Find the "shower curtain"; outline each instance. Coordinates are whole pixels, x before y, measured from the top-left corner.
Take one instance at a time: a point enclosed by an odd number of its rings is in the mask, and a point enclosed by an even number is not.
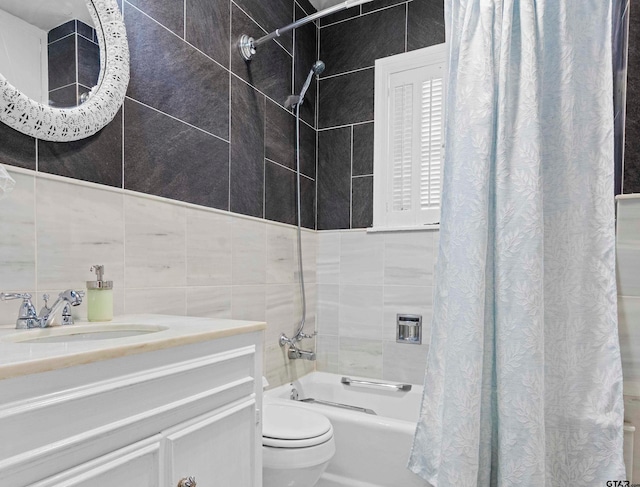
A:
[[[433,321],[422,408],[408,467],[435,487],[537,487],[606,486],[606,481],[625,479],[622,455],[623,423],[622,378],[617,328],[614,225],[611,0],[445,0],[451,53],[447,100],[445,179]]]

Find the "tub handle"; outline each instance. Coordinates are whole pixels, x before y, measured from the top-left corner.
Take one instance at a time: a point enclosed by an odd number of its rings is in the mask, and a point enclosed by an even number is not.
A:
[[[348,377],[342,377],[341,383],[349,386],[354,385],[367,386],[383,388],[387,389],[391,389],[399,391],[410,391],[413,385],[409,384],[395,384],[391,383],[360,380],[352,379]]]

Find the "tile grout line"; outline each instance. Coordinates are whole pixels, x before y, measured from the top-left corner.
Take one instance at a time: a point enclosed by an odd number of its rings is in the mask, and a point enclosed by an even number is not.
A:
[[[176,121],[186,125],[208,135],[225,142],[230,143],[230,140],[227,140],[222,137],[194,125],[190,123],[180,119],[175,116],[165,112],[145,103],[138,100],[127,95],[125,98],[129,100],[139,104],[156,112],[164,115]]]
[[[322,24],[320,28],[322,29],[333,26],[350,21],[371,15],[372,14],[377,13],[394,8],[399,6],[403,3],[408,4],[413,0],[408,0],[404,2],[399,2],[393,5],[388,6],[367,12],[362,11],[363,6],[361,4],[360,9],[361,13],[358,15],[337,21],[329,24],[323,25]]]
[[[232,156],[232,116],[233,118],[232,109],[232,79],[231,72],[232,42],[232,5],[229,1],[229,11],[228,9],[229,17],[229,60],[228,81],[229,85],[228,92],[228,119],[229,117],[228,130],[229,145],[228,156],[228,190],[227,207],[230,212],[231,210],[231,194]]]
[[[123,274],[123,293],[122,298],[123,312],[126,313],[127,311],[127,300],[126,296],[127,284],[127,262],[126,251],[127,243],[126,220],[127,216],[126,207],[126,195],[122,193],[121,202],[123,219],[122,234],[123,247],[122,250]]]
[[[297,28],[292,31],[292,61],[291,84],[292,89],[291,92],[293,94],[296,88],[295,83],[296,61],[296,48],[297,32]],[[293,5],[293,11],[292,13],[293,17],[294,22],[296,18],[296,6],[297,4],[294,0]]]
[[[75,22],[76,35],[74,36],[75,50],[74,56],[75,66],[75,82],[76,86],[75,93],[75,99],[77,105],[78,101],[79,92],[78,88],[79,80],[79,54],[78,47],[77,24],[77,19]]]
[[[409,11],[409,3],[405,4],[405,46],[404,53],[408,52],[408,31]]]
[[[251,87],[254,90],[265,97],[268,100],[275,104],[282,109],[288,111],[283,105],[274,99],[267,95],[262,91],[235,73],[231,71],[231,75],[240,81]],[[313,129],[315,128],[307,122],[301,117],[301,121],[310,128]]]
[[[263,190],[262,213],[262,218],[265,218],[266,212],[266,149],[267,137],[266,133],[267,129],[267,108],[266,101],[263,97],[264,104],[263,121],[263,154],[262,158],[263,174]]]
[[[231,4],[234,5],[245,15],[264,32],[265,35],[271,34],[267,30],[262,27],[255,19],[238,4],[235,0],[231,0]],[[274,42],[281,48],[291,56],[292,54],[281,43],[276,39],[274,39]]]
[[[122,139],[121,158],[121,185],[122,189],[125,189],[125,163],[126,159],[125,150],[125,133],[126,135],[125,126],[125,103],[123,103],[121,109],[122,109],[121,118],[121,135]]]
[[[38,249],[38,222],[37,207],[38,183],[38,178],[34,176],[33,179],[33,185],[32,187],[34,191],[33,198],[33,207],[34,229],[34,284],[35,288],[34,290],[36,301],[38,295],[40,286],[38,272],[39,268]]]
[[[352,229],[353,227],[353,162],[354,140],[354,127],[355,126],[351,125],[350,130],[350,176],[349,180],[350,184],[350,196],[349,194],[350,202],[350,223],[349,228]]]
[[[184,281],[185,285],[184,296],[184,316],[188,316],[188,274],[188,244],[189,240],[188,229],[188,221],[190,213],[189,208],[184,208],[183,228],[184,234]],[[185,22],[186,24],[186,17]],[[185,1],[186,6],[186,0]]]
[[[339,232],[338,237],[338,301],[338,344],[339,348],[338,353],[338,366],[341,370],[342,347],[341,349],[342,341],[342,337],[340,333],[340,323],[341,319],[340,312],[340,306],[342,290],[342,260],[341,256],[342,246],[342,238],[343,234]]]
[[[76,84],[77,83],[70,83],[63,86],[61,86],[52,90],[49,90],[49,94],[50,94],[57,91],[62,89],[67,88]]]
[[[72,36],[77,34],[77,32],[72,32],[70,33],[65,35],[53,41],[49,42],[47,42],[47,47],[52,45],[60,41],[68,38]],[[86,37],[82,36],[83,37],[86,39]]]
[[[381,302],[382,310],[382,319],[381,328],[382,344],[381,342],[382,350],[382,359],[381,372],[384,378],[384,362],[385,354],[384,349],[385,331],[384,327],[385,323],[385,308],[386,286],[385,284],[386,280],[387,256],[387,244],[386,246],[387,239],[387,235],[381,235],[382,245],[382,283],[382,304]],[[367,236],[365,233],[365,237]]]
[[[272,159],[265,157],[265,161],[267,161],[280,167],[294,173],[295,174],[297,174],[297,171],[282,164]],[[300,172],[300,175],[310,181],[315,181],[314,179],[308,176],[302,172]]]
[[[352,70],[342,72],[324,76],[320,80],[325,80],[356,73],[368,70],[369,69],[375,69],[375,65],[371,65],[373,66],[366,66],[361,68],[357,68]]]
[[[315,212],[315,230],[317,231],[318,228],[319,200],[318,196],[319,192],[318,190],[319,186],[318,182],[319,176],[319,134],[318,129],[319,123],[320,101],[320,81],[318,77],[315,78],[316,86],[315,109],[314,119],[315,143]],[[316,59],[320,59],[320,46],[321,40],[320,33],[319,20],[316,29]]]
[[[373,123],[375,121],[373,120],[366,120],[368,121],[356,122],[346,124],[328,127],[322,128],[317,129],[318,132],[322,132],[325,131],[338,129],[343,128],[348,128],[353,126],[362,125],[369,123]]]

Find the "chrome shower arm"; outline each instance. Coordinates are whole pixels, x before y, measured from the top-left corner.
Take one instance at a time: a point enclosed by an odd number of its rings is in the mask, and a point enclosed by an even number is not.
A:
[[[347,0],[336,5],[332,6],[298,20],[284,27],[278,29],[262,37],[255,39],[245,34],[241,36],[239,43],[239,47],[243,56],[247,61],[252,59],[256,52],[256,48],[260,45],[279,37],[288,32],[321,18],[346,9],[364,4],[374,0]]]

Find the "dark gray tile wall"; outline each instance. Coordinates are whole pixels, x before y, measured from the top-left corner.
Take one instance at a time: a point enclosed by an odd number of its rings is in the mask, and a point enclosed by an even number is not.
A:
[[[32,170],[36,170],[36,150],[37,140],[13,129],[6,124],[0,123],[0,163],[6,164]]]
[[[294,0],[235,0],[236,5],[245,12],[259,24],[267,32],[272,32],[291,23],[293,18]],[[277,43],[281,44],[289,53],[293,53],[293,35],[291,31],[278,38]],[[245,32],[256,39],[265,34],[260,29]]]
[[[374,122],[370,122],[353,126],[353,161],[352,165],[353,169],[352,176],[373,175],[374,143]]]
[[[75,33],[57,40],[48,44],[48,53],[49,75],[48,83],[50,91],[69,85],[77,83],[76,74],[76,37]]]
[[[363,70],[355,71],[332,77],[326,78],[320,80],[318,128],[323,129],[331,128],[336,126],[351,125],[356,123],[372,121],[374,116],[374,90],[375,74],[373,66]],[[330,55],[324,59],[331,59]]]
[[[318,162],[317,185],[318,190],[317,223],[318,229],[362,228],[371,226],[373,211],[373,127],[374,105],[374,67],[376,59],[444,42],[444,13],[443,0],[375,0],[358,8],[353,8],[323,19],[320,30],[320,53],[327,66],[318,84]]]
[[[77,40],[78,83],[85,87],[91,88],[97,84],[100,71],[100,58],[99,47],[97,43],[82,36],[78,35]]]
[[[278,164],[268,161],[265,165],[265,215],[267,219],[290,224],[297,224],[296,201],[296,180],[295,173]],[[314,229],[315,221],[315,184],[313,180],[304,176],[300,180],[301,193],[301,222],[303,226]]]
[[[318,26],[314,23],[262,46],[253,61],[245,64],[236,49],[237,38],[242,32],[257,38],[315,10],[307,0],[126,0],[122,6],[128,35],[131,59],[131,79],[124,107],[109,125],[92,137],[74,143],[53,143],[36,140],[0,124],[0,163],[31,169],[288,223],[295,223],[295,123],[292,114],[284,109],[285,98],[299,90],[318,53]],[[302,110],[303,121],[301,126],[302,220],[306,227],[315,228],[316,174],[316,101],[314,85]],[[75,34],[75,25],[68,24],[51,32],[51,41]]]
[[[130,4],[125,1],[124,12],[131,54],[131,75],[128,91],[129,97],[155,108],[168,115],[193,125],[210,133],[228,140],[229,128],[229,75],[228,70],[194,48],[170,31]]]
[[[76,20],[71,20],[52,29],[48,33],[48,42],[49,44],[68,35],[76,32]]]
[[[228,0],[212,0],[208,2],[204,2],[197,0],[186,0],[186,40],[191,44],[224,66],[229,66],[231,41],[230,28],[231,5]]]
[[[177,194],[184,195],[184,201],[210,207],[227,209],[229,202],[229,144],[224,140],[211,136],[203,131],[167,116],[160,112],[128,98],[125,102],[124,124],[125,128],[125,154],[129,155],[125,162],[124,175],[128,189],[170,198]],[[189,161],[177,167],[169,162],[178,160]]]
[[[264,217],[264,184],[265,162],[265,97],[251,86],[236,78],[232,78],[232,89],[231,93],[232,103],[231,144],[231,164],[230,207],[231,211],[258,217]]]
[[[374,66],[376,58],[385,57],[400,53],[405,52],[406,20],[406,4],[401,4],[391,8],[375,11],[367,15],[357,17],[347,22],[341,22],[321,28],[320,58],[327,60],[327,66],[323,75],[324,77]]]
[[[352,150],[351,146],[352,132],[352,127],[342,127],[318,132],[318,167],[317,190],[318,194],[317,213],[317,230],[342,229],[347,229],[351,227],[350,203],[351,197],[351,160]]]
[[[78,106],[78,90],[79,86],[76,82],[72,84],[49,91],[49,105],[61,108]]]
[[[632,4],[629,10],[629,24],[627,82],[627,93],[625,138],[623,184],[623,193],[640,193],[640,10],[636,4]]]
[[[99,132],[90,137],[78,141],[61,143],[42,141],[38,141],[38,157],[37,162],[39,171],[115,187],[122,187],[122,111],[121,109],[112,122]]]
[[[297,47],[294,54],[295,68],[295,85],[297,89],[302,87],[312,67],[317,60],[318,52],[318,29],[314,23],[310,23],[296,30],[295,35]],[[300,116],[311,126],[315,127],[317,91],[317,83],[312,83],[309,88],[305,96],[305,100],[300,109]],[[295,13],[297,21],[307,15],[307,11],[297,7]]]
[[[78,106],[80,96],[90,90],[97,82],[100,68],[99,47],[97,43],[94,29],[78,20],[71,20],[51,30],[48,34],[48,68],[49,104],[61,108]]]
[[[373,197],[373,176],[362,176],[352,178],[352,222],[351,224],[352,228],[362,228],[371,227],[373,220],[373,209],[372,205]]]
[[[408,4],[407,49],[409,51],[445,42],[444,4],[442,0],[414,0]]]

